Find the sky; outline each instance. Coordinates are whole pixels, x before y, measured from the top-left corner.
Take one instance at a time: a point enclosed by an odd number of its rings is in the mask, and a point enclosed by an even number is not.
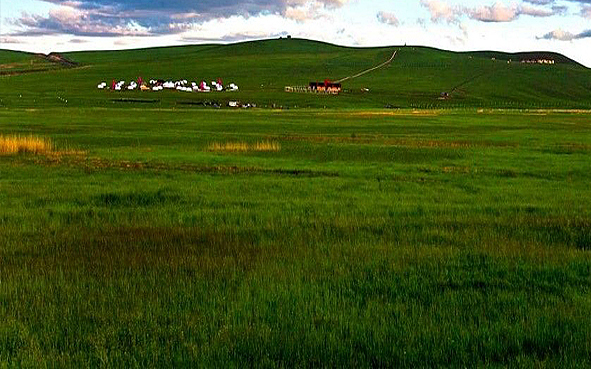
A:
[[[348,46],[422,45],[457,51],[492,50],[512,52],[521,51],[556,51],[591,67],[591,0],[470,0],[466,1],[446,0],[0,0],[0,48],[46,53],[79,50],[103,50],[206,43],[222,43],[287,36],[312,39]]]

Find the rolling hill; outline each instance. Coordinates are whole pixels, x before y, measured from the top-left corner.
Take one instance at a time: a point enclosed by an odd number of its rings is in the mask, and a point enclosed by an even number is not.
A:
[[[260,106],[276,107],[453,108],[591,108],[591,70],[561,55],[543,52],[535,53],[466,52],[458,53],[423,47],[350,48],[301,39],[280,39],[221,45],[204,45],[120,51],[106,51],[65,53],[61,55],[77,65],[54,62],[37,55],[4,51],[0,52],[0,104],[9,107],[58,106],[68,101],[69,106],[105,106],[138,104],[142,101],[161,106],[188,106],[213,99],[224,105],[229,99],[256,103]],[[188,94],[174,91],[116,93],[96,90],[96,85],[102,81],[134,79],[138,77],[149,78],[201,80],[223,79],[225,83],[236,82],[241,90],[237,93]],[[345,92],[337,97],[283,92],[286,85],[307,85],[311,80],[340,79],[384,62],[396,49],[397,55],[393,62],[384,68],[344,83]],[[555,65],[524,64],[519,61],[538,58],[556,60]],[[439,99],[444,92],[450,95],[449,99]]]

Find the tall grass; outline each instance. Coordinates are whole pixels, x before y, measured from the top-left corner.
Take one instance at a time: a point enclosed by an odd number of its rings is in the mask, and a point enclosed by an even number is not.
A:
[[[503,112],[361,117],[354,112],[298,111],[214,111],[187,109],[152,111],[148,120],[139,120],[136,109],[70,109],[2,110],[0,132],[35,132],[42,137],[60,137],[52,154],[0,159],[0,367],[283,367],[546,367],[589,368],[591,363],[591,197],[590,191],[591,125],[587,115],[552,113],[547,116]],[[89,158],[59,158],[66,141],[89,150]],[[255,153],[257,141],[289,142],[279,153]],[[206,152],[217,140],[219,149],[236,147],[224,142],[242,143],[247,153]]]
[[[208,147],[208,151],[221,152],[245,152],[249,151],[249,147],[247,143],[239,142],[229,142],[223,143],[213,142]]]
[[[29,135],[31,136],[8,135],[0,135],[0,155],[10,155],[26,153],[35,154],[43,154],[52,152],[54,147],[52,142],[50,139]]]
[[[278,142],[272,141],[261,141],[263,142],[258,142],[253,146],[253,150],[255,151],[264,152],[278,152],[281,150],[281,146]]]
[[[250,145],[244,142],[231,142],[221,143],[215,142],[210,144],[207,149],[208,151],[217,152],[246,152],[250,151],[261,152],[278,152],[281,150],[281,146],[278,142],[272,141],[262,141]]]

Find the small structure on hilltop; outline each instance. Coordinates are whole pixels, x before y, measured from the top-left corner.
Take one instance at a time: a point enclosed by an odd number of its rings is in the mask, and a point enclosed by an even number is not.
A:
[[[523,64],[538,64],[553,65],[555,64],[555,60],[551,59],[525,59],[520,62]]]

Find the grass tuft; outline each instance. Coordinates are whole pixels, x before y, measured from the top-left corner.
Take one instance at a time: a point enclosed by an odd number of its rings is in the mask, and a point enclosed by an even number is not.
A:
[[[0,155],[6,155],[23,154],[25,153],[38,155],[41,154],[46,154],[52,152],[54,147],[52,142],[50,139],[38,137],[32,135],[28,136],[8,135],[0,135]]]
[[[278,142],[274,141],[264,141],[260,142],[257,142],[254,146],[254,151],[265,152],[278,152],[281,150],[281,146]]]
[[[274,141],[264,141],[249,145],[248,143],[240,142],[231,142],[221,143],[215,142],[210,144],[207,149],[208,151],[217,152],[246,152],[250,151],[263,152],[277,152],[281,150],[281,146],[278,142]]]
[[[233,142],[219,143],[215,142],[208,146],[208,151],[221,152],[245,152],[249,151],[249,147],[247,143]]]

